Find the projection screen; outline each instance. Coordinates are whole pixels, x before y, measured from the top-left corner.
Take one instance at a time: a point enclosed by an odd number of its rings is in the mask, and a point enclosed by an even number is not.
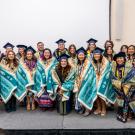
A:
[[[109,39],[109,0],[0,0],[0,50],[4,51],[2,47],[5,43],[10,42],[15,45],[19,44],[32,45],[36,50],[36,43],[40,41],[44,42],[45,46],[50,48],[53,50],[58,47],[55,43],[56,39],[62,38],[67,41],[66,46],[67,48],[69,44],[74,43],[78,47],[82,46],[87,47],[86,41],[91,37],[97,39],[98,41],[97,45],[102,47],[105,41],[105,40]]]

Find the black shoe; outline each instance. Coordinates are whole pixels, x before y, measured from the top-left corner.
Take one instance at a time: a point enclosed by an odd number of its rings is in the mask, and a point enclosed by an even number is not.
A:
[[[122,116],[119,115],[117,118],[118,121],[125,123],[127,122],[127,119],[122,117]]]

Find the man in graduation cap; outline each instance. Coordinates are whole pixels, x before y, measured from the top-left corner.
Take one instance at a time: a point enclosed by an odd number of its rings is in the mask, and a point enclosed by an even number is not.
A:
[[[7,43],[2,47],[5,49],[5,53],[2,53],[0,59],[0,61],[6,59],[6,55],[8,51],[13,50],[14,46],[13,44],[12,46],[12,44],[8,42],[9,43]]]
[[[59,114],[64,115],[70,112],[71,108],[70,96],[71,92],[72,91],[74,87],[75,75],[75,69],[73,67],[72,68],[68,62],[69,55],[65,54],[62,54],[59,58],[59,62],[57,66],[51,71],[51,76],[50,74],[51,81],[49,78],[49,83],[51,83],[50,87],[51,85],[52,87],[50,89],[50,94],[58,95],[56,97],[57,110]]]
[[[25,55],[25,50],[26,52],[27,46],[26,45],[22,45],[20,44],[16,46],[18,49],[18,54],[17,52],[16,56],[18,60],[22,58],[24,59]]]
[[[95,50],[97,41],[96,39],[91,38],[86,42],[88,43],[87,52],[87,57],[91,59],[93,56],[93,51]]]
[[[59,40],[55,42],[58,44],[58,48],[55,50],[53,54],[56,59],[58,60],[61,55],[64,54],[68,54],[68,51],[65,47],[65,45],[66,41],[62,39],[59,39]]]
[[[44,43],[42,42],[38,42],[37,45],[37,53],[36,51],[35,55],[37,59],[39,58],[42,58],[43,56],[44,47]]]

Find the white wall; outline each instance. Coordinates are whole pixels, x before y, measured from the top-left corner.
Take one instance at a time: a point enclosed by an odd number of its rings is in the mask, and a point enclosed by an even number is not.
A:
[[[14,45],[21,44],[31,45],[36,47],[36,43],[39,41],[43,41],[47,47],[54,49],[56,48],[55,41],[60,38],[67,40],[67,46],[71,43],[76,43],[77,47],[84,46],[86,47],[86,42],[89,38],[93,37],[99,40],[98,45],[102,46],[104,44],[105,40],[109,38],[109,0],[0,0],[0,50],[6,42],[10,42],[14,44]]]
[[[115,45],[115,50],[119,51],[121,46],[121,45],[125,44],[129,45],[134,44],[135,46],[135,0],[112,0],[112,23],[111,30],[112,28],[111,32],[112,30],[111,36],[112,34],[112,40],[114,41]]]

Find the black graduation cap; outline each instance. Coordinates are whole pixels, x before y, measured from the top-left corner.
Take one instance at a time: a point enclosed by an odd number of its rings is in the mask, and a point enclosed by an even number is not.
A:
[[[14,44],[13,46],[12,44],[8,42],[9,43],[6,43],[3,47],[4,49],[5,47],[5,49],[9,47],[13,49],[14,48]]]
[[[104,51],[104,50],[98,47],[97,46],[93,52],[93,54],[98,53],[98,54],[102,54]]]
[[[27,47],[28,46],[22,45],[18,45],[15,47],[20,48],[24,48],[26,51]]]
[[[36,53],[35,49],[30,46],[28,48],[27,46],[26,52],[29,51],[33,51],[31,52]]]
[[[60,55],[58,60],[60,61],[62,59],[66,59],[70,58],[70,56],[66,54],[61,54],[63,55]]]
[[[113,59],[114,59],[115,62],[118,57],[122,57],[125,58],[126,56],[127,55],[123,52],[118,52],[120,53],[115,54]]]
[[[80,48],[75,52],[78,54],[81,52],[85,54],[86,54],[86,50],[82,47]]]
[[[56,41],[57,44],[64,43],[66,43],[66,41],[62,39],[58,39],[60,40]]]
[[[91,38],[86,42],[90,44],[91,43],[96,43],[98,41],[95,39]]]

